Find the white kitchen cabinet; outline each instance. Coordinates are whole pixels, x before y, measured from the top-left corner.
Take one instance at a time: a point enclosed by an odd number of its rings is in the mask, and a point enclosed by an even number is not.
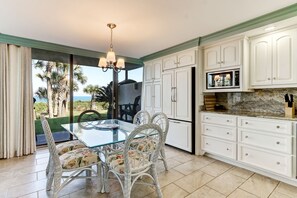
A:
[[[295,75],[297,72],[297,29],[293,29],[289,30],[283,31],[264,36],[258,37],[251,39],[250,46],[250,52],[251,86],[256,88],[257,87],[290,87],[297,86],[297,75]]]
[[[179,148],[186,151],[192,152],[192,123],[179,121],[169,120],[169,128],[167,138],[165,143],[178,148]]]
[[[220,114],[206,113],[201,113],[201,121],[202,121],[201,125],[202,141],[201,143],[203,151],[229,158],[236,159],[236,147],[237,133],[236,128],[237,120],[236,116]]]
[[[167,70],[176,68],[183,67],[196,64],[196,50],[194,49],[189,49],[191,50],[187,50],[176,53],[163,58],[163,70]]]
[[[205,47],[204,52],[204,67],[205,71],[217,69],[226,69],[230,67],[239,67],[241,64],[241,53],[240,55],[242,45],[240,40],[236,40],[234,41],[229,41],[218,45],[207,47]]]
[[[161,81],[162,62],[162,59],[157,59],[152,61],[144,63],[144,81],[147,82],[157,81]]]
[[[144,96],[145,100],[144,101],[144,109],[150,113],[150,115],[153,115],[154,113],[161,112],[162,110],[162,89],[161,82],[148,82],[144,84],[145,95]]]
[[[162,97],[163,95],[162,104],[163,111],[169,118],[181,120],[192,121],[192,108],[191,110],[192,102],[192,83],[191,68],[183,68],[181,69],[177,69],[163,72],[162,77]]]
[[[144,110],[148,111],[151,115],[152,115],[157,112],[161,112],[162,110],[162,88],[161,84],[162,64],[162,59],[155,59],[157,60],[150,61],[145,63],[144,68]]]

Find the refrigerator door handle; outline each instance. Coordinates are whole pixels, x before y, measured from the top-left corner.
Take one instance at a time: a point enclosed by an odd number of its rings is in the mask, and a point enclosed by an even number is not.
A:
[[[174,87],[171,87],[171,102],[174,102],[174,91],[173,93]]]
[[[173,87],[174,93],[174,98],[173,102],[177,102],[177,87]]]

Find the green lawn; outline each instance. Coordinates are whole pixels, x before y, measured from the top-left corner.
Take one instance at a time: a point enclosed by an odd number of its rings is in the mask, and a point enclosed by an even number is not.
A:
[[[65,130],[62,126],[61,128],[61,124],[65,124],[69,123],[69,117],[60,117],[58,118],[54,118],[48,119],[48,122],[50,126],[52,132],[56,132],[65,131]],[[36,134],[42,134],[44,133],[41,125],[41,121],[38,119],[39,120],[35,120],[35,130]],[[74,123],[76,123],[79,116],[80,115],[75,115],[74,118]],[[107,114],[101,114],[103,120],[107,118]]]

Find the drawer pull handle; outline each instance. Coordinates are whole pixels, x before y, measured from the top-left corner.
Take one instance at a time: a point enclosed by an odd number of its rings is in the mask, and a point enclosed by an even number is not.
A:
[[[208,120],[209,118],[208,117],[204,118]]]
[[[206,128],[206,132],[207,131],[210,129]]]
[[[227,120],[227,122],[230,122],[230,120]]]
[[[231,133],[227,132],[227,136],[228,135]]]
[[[245,136],[245,138],[248,138],[248,136]]]
[[[281,126],[277,126],[275,127],[279,129],[280,127]]]
[[[279,145],[281,143],[278,141],[275,143]]]
[[[248,153],[245,153],[245,156],[248,156]]]
[[[245,122],[245,124],[248,124],[248,122]]]
[[[275,163],[278,165],[280,165],[280,162]]]
[[[210,144],[206,142],[206,145],[208,145]]]
[[[227,148],[227,151],[229,151],[229,148]]]

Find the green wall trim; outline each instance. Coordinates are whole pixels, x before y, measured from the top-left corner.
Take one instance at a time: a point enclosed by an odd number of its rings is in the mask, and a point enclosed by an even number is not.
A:
[[[52,43],[41,41],[30,39],[13,36],[0,33],[0,42],[5,43],[23,46],[33,48],[46,50],[64,53],[83,56],[95,58],[106,55],[106,53],[98,52],[95,51],[78,48],[63,45]],[[139,65],[143,65],[143,62],[139,59],[128,57],[118,55],[118,57],[120,57],[124,58],[127,63],[130,63]]]
[[[143,57],[141,57],[141,60],[145,62],[146,61],[152,60],[160,57],[168,55],[174,53],[184,50],[194,47],[198,47],[199,42],[199,38],[196,38],[185,42],[171,47],[154,53]]]
[[[204,44],[220,39],[248,31],[257,28],[277,22],[283,20],[296,16],[297,16],[297,3],[278,10],[272,12],[253,19],[247,21],[236,25],[205,36],[202,36],[201,38],[200,45]]]

